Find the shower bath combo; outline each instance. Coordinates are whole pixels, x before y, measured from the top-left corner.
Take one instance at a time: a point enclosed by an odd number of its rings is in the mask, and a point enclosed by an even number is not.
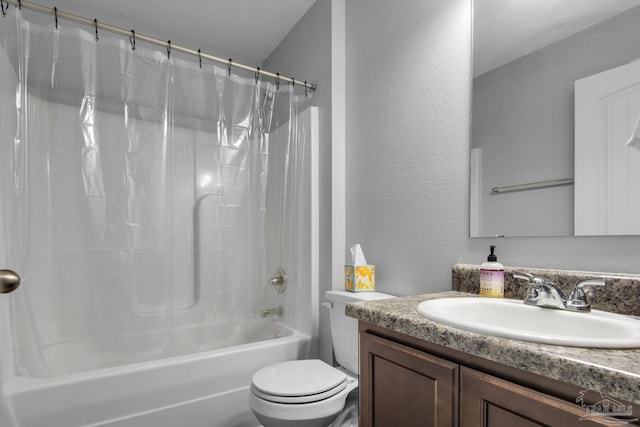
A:
[[[69,25],[41,26],[27,20],[20,9],[11,7],[0,23],[0,198],[0,288],[0,425],[11,427],[132,426],[205,426],[218,419],[220,426],[258,426],[246,403],[252,374],[272,362],[315,356],[318,326],[317,223],[312,212],[317,211],[317,111],[303,88],[230,73],[227,67],[203,66],[138,45],[134,51],[129,40],[101,34],[98,42],[92,32]]]

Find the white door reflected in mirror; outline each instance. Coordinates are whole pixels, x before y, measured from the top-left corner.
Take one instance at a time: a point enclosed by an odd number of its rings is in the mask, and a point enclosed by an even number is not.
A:
[[[640,235],[640,151],[628,146],[629,137],[633,134],[640,112],[640,61],[636,61],[575,81],[575,188],[574,215],[575,235]]]

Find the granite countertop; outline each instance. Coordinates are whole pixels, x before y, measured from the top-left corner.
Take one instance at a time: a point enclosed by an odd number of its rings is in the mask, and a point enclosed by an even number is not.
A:
[[[477,296],[473,294],[453,291],[355,303],[346,305],[346,314],[351,317],[404,334],[452,349],[457,350],[509,366],[585,388],[593,388],[604,394],[626,400],[635,404],[640,404],[640,350],[617,350],[589,349],[532,343],[484,335],[459,329],[429,320],[417,312],[417,304],[428,299],[450,297]]]

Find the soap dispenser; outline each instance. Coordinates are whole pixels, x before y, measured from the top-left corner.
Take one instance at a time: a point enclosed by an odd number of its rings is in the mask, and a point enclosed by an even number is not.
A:
[[[485,297],[497,297],[502,298],[504,295],[504,267],[501,263],[497,262],[497,257],[494,253],[496,245],[490,245],[490,254],[487,259],[487,262],[482,263],[480,267],[480,286],[479,295]]]

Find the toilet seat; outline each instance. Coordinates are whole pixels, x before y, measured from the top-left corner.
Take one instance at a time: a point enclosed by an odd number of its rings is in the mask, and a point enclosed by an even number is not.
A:
[[[264,393],[259,390],[254,386],[252,386],[251,390],[254,394],[262,399],[275,403],[292,404],[304,404],[318,402],[329,398],[339,393],[347,387],[347,382],[345,378],[345,381],[334,388],[320,393],[298,396],[286,396],[272,395]]]
[[[251,390],[257,396],[270,402],[292,404],[306,404],[327,399],[343,391],[347,386],[347,374],[317,359],[310,360],[298,360],[279,363],[262,368],[254,374]]]

